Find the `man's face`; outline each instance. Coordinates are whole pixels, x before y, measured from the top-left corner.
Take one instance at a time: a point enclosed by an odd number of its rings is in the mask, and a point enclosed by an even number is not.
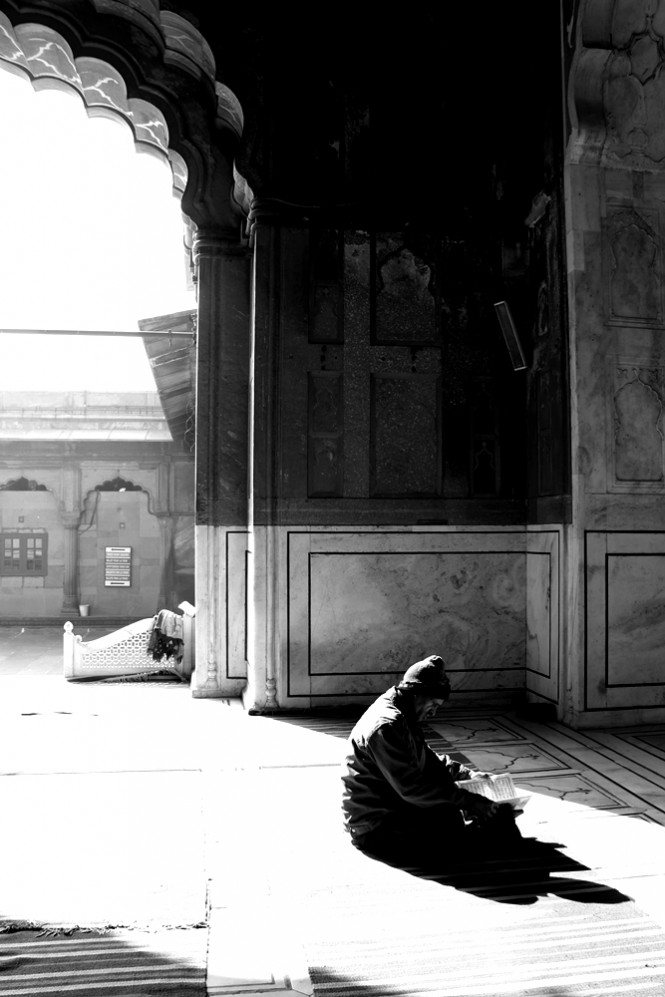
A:
[[[442,698],[438,698],[422,696],[417,696],[415,703],[415,712],[418,720],[423,721],[435,715],[439,708],[445,704],[446,700]]]

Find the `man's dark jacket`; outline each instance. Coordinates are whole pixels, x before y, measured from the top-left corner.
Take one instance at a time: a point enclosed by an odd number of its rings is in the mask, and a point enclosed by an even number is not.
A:
[[[447,802],[462,809],[470,793],[456,785],[456,780],[468,779],[477,773],[446,755],[438,755],[427,743],[413,709],[411,697],[394,686],[375,701],[357,722],[349,738],[347,755],[342,770],[344,820],[346,828],[354,837],[363,835],[379,826],[385,818],[409,805],[420,807],[435,807]]]

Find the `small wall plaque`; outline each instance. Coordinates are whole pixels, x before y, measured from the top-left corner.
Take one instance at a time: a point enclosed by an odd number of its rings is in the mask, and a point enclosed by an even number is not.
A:
[[[131,563],[132,547],[105,547],[105,576],[104,583],[106,587],[131,587]]]

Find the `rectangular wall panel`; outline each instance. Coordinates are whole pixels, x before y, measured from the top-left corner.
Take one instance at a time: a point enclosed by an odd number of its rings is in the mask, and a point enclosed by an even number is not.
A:
[[[389,497],[404,496],[432,496],[441,493],[439,377],[399,374],[373,374],[371,380],[371,455],[370,478],[372,495]]]
[[[343,454],[344,432],[343,391],[343,375],[339,372],[326,372],[321,371],[308,374],[308,496],[313,497],[326,497],[341,496],[343,492]]]
[[[559,637],[560,617],[560,561],[561,531],[548,529],[540,530],[532,529],[527,532],[526,583],[526,687],[531,699],[558,704],[560,696],[560,641]]]
[[[242,679],[247,677],[247,635],[248,611],[248,531],[239,530],[226,532],[226,597],[225,601],[227,620],[226,630],[227,648],[226,658],[227,672],[226,677],[230,679]]]
[[[527,614],[526,606],[527,560],[525,531],[289,531],[286,542],[288,580],[286,662],[283,693],[285,702],[296,702],[300,698],[354,698],[376,695],[393,683],[411,662],[432,653],[441,654],[447,662],[455,692],[472,696],[525,689]],[[551,682],[552,671],[548,606],[535,610],[535,595],[530,617],[535,623],[544,661],[538,661],[538,650],[531,649],[530,662],[543,681]],[[547,591],[549,582],[544,580],[535,591]],[[540,572],[547,566],[547,555],[539,560]]]
[[[585,710],[662,709],[665,702],[665,658],[662,650],[665,643],[665,532],[610,532],[590,531],[586,538],[586,621]]]

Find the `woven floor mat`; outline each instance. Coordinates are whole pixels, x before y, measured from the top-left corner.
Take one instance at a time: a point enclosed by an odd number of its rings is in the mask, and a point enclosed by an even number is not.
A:
[[[27,931],[0,933],[0,997],[26,997],[31,994],[78,994],[99,997],[163,997],[170,994],[179,997],[205,997],[207,931],[200,929],[174,929],[152,932],[131,932],[116,930],[101,932],[79,932],[53,937],[47,932]]]

